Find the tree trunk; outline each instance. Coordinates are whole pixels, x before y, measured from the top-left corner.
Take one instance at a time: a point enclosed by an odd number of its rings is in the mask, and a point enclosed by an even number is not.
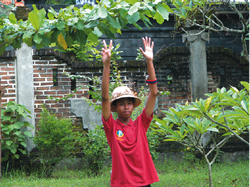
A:
[[[209,177],[209,187],[213,187],[212,176],[211,163],[208,163]]]

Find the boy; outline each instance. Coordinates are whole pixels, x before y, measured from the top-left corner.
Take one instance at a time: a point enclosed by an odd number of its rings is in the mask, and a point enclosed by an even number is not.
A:
[[[154,42],[151,43],[151,38],[146,37],[142,38],[145,51],[141,48],[139,49],[147,60],[148,80],[146,81],[149,85],[150,90],[147,103],[141,115],[133,122],[130,117],[135,107],[139,106],[141,102],[140,98],[136,97],[132,91],[126,86],[117,87],[113,92],[111,102],[109,99],[109,87],[110,65],[111,56],[112,40],[110,42],[109,48],[107,48],[106,42],[103,40],[104,46],[102,50],[103,71],[102,86],[102,119],[108,143],[111,149],[112,162],[111,185],[113,187],[148,187],[153,183],[159,181],[159,179],[149,151],[146,133],[153,116],[153,111],[156,98],[158,93],[157,84],[153,62],[153,50]],[[117,112],[118,116],[117,120],[113,119],[111,111],[113,112]]]

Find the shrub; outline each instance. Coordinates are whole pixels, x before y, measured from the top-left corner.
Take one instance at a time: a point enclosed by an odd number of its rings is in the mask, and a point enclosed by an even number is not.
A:
[[[34,142],[39,150],[40,154],[38,158],[42,164],[43,170],[42,177],[50,177],[51,174],[56,164],[60,162],[61,160],[70,156],[74,148],[75,142],[75,134],[73,130],[72,122],[68,119],[64,118],[58,118],[54,115],[56,114],[52,114],[44,107],[41,113],[41,118],[37,127],[38,128],[36,136],[34,138]]]
[[[27,138],[32,136],[31,132],[27,131],[27,127],[34,128],[26,121],[20,121],[21,118],[31,117],[26,113],[30,113],[30,111],[26,109],[27,108],[23,105],[17,104],[17,103],[13,101],[9,101],[9,102],[3,105],[4,109],[1,110],[1,115],[2,121],[1,125],[2,131],[2,137],[1,141],[2,145],[1,149],[3,153],[2,161],[13,160],[19,159],[21,154],[26,154],[26,149],[25,149],[27,146],[26,141],[27,143]]]
[[[83,159],[86,164],[86,165],[90,170],[92,174],[98,174],[103,167],[110,155],[110,149],[108,145],[104,129],[103,130],[102,126],[96,125],[95,129],[93,130],[89,130],[89,132],[85,134],[83,134],[81,138],[80,135],[78,141],[80,145],[84,150],[84,154]]]

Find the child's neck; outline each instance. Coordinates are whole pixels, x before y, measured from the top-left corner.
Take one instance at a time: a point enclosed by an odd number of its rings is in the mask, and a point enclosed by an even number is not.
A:
[[[118,117],[118,120],[124,124],[124,125],[128,125],[130,121],[130,117],[128,118],[124,118]]]

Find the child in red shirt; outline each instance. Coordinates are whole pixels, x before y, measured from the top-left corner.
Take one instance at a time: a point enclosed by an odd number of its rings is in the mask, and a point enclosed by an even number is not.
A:
[[[109,48],[107,48],[106,42],[103,40],[104,46],[102,50],[103,71],[102,86],[102,119],[109,146],[111,149],[112,162],[111,185],[113,187],[138,187],[149,186],[153,183],[159,181],[157,173],[150,154],[146,134],[147,130],[152,119],[155,102],[158,92],[155,71],[153,64],[153,50],[154,42],[151,42],[151,38],[146,37],[142,38],[145,52],[141,47],[140,49],[147,61],[148,79],[146,82],[149,84],[150,91],[146,105],[141,115],[134,121],[130,118],[133,111],[133,109],[141,104],[140,98],[136,97],[132,91],[126,86],[117,87],[112,94],[112,100],[109,99],[109,87],[110,65],[111,56],[112,40],[110,42]],[[117,111],[118,117],[117,121],[113,119],[111,111],[116,113]]]

